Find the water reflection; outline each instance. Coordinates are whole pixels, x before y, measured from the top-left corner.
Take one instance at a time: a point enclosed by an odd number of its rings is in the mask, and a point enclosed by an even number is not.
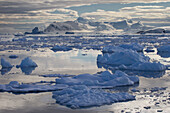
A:
[[[35,70],[36,67],[21,67],[22,72],[26,74],[26,75],[30,75],[31,74],[33,70]]]
[[[165,76],[165,71],[158,72],[144,71],[140,71],[126,70],[120,70],[122,71],[129,75],[135,76],[134,75],[142,76],[148,78],[159,78],[163,76],[164,74]],[[98,68],[104,68],[108,70],[111,70],[114,74],[116,70],[115,67],[116,66],[109,65],[98,63],[97,64]]]
[[[157,54],[164,58],[169,58],[170,56],[170,52],[158,52]]]
[[[11,71],[12,67],[10,68],[2,68],[0,71],[1,71],[1,75],[3,75]]]

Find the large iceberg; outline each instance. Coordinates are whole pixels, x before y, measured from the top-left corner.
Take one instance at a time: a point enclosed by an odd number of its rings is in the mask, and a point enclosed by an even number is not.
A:
[[[111,53],[120,51],[124,51],[124,48],[117,46],[112,46],[111,45],[103,47],[102,52],[105,53]]]
[[[8,84],[0,84],[0,92],[6,92],[21,93],[31,93],[35,92],[33,93],[42,92],[46,92],[51,91],[60,90],[69,86],[63,84],[49,85],[42,85],[26,84],[20,84],[20,83],[16,81],[12,81]]]
[[[112,75],[109,71],[105,71],[100,74],[93,74],[95,75],[87,74],[81,74],[73,77],[69,77],[57,78],[56,80],[56,84],[65,84],[70,86],[77,85],[84,85],[94,88],[109,88],[114,87],[125,86],[134,85],[134,84],[139,82],[139,78],[134,76],[129,76],[125,73],[120,71],[117,71],[113,74]]]
[[[23,59],[20,65],[16,66],[19,67],[37,67],[37,65],[33,60],[32,62],[32,58],[31,60],[28,56],[27,58]]]
[[[1,58],[1,64],[2,68],[12,68],[13,66],[7,61],[3,58]]]
[[[121,64],[127,65],[131,65],[137,62],[149,62],[150,58],[146,56],[145,56],[142,54],[137,53],[136,51],[130,50],[125,49],[124,51],[118,51],[114,53],[110,54],[106,54],[108,53],[102,55],[98,55],[97,60],[98,63],[100,63],[112,65],[123,65]]]
[[[134,100],[135,98],[136,97],[127,93],[110,93],[100,89],[90,89],[89,87],[82,85],[77,85],[79,86],[75,86],[69,87],[65,89],[53,92],[53,98],[57,101],[55,102],[65,106],[69,107],[73,109],[88,107],[99,106],[107,104],[111,104],[117,102],[121,102],[123,101]]]

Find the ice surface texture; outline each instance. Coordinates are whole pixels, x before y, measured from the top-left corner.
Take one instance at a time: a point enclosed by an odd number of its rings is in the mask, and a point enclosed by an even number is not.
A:
[[[53,92],[53,98],[57,100],[55,101],[60,104],[74,109],[86,107],[99,106],[107,104],[111,104],[117,102],[132,100],[136,99],[134,98],[136,97],[127,93],[113,93],[105,92],[104,90],[98,89],[91,89],[86,86],[82,85],[78,85],[80,86],[74,86],[67,88],[63,90]]]

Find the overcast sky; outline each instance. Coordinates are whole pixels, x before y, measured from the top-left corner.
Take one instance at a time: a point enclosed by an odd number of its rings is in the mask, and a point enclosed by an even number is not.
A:
[[[116,21],[126,19],[131,19],[135,21],[140,21],[145,24],[149,25],[158,26],[170,26],[170,0],[0,0],[0,33],[9,33],[22,31],[21,32],[29,31],[36,26],[40,27],[42,29],[49,25],[51,23],[55,21],[59,21],[74,20],[78,17],[80,16],[95,20],[96,21]]]

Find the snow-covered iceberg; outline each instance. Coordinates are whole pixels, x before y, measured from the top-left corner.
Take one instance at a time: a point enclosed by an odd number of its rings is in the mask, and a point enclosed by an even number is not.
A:
[[[1,58],[1,64],[2,68],[12,68],[13,66],[7,61],[3,58]]]
[[[125,101],[134,100],[135,98],[136,97],[127,93],[110,93],[100,89],[90,89],[89,87],[82,85],[78,85],[80,86],[74,86],[58,91],[53,92],[53,98],[57,101],[55,102],[65,106],[69,107],[73,109],[75,109],[87,107],[99,106],[108,104],[112,104],[112,103]]]
[[[42,85],[26,84],[20,84],[20,83],[16,81],[12,81],[8,84],[0,84],[0,92],[6,92],[21,93],[31,93],[44,92],[53,91],[61,89],[68,87],[68,86],[63,84],[49,85]]]
[[[33,61],[31,61],[33,60],[28,57],[24,58],[26,59],[23,59],[20,65],[17,65],[17,67],[37,67],[38,65]]]
[[[114,87],[125,86],[134,85],[134,84],[139,82],[139,78],[134,76],[129,76],[125,73],[120,71],[117,71],[113,74],[112,75],[109,71],[105,71],[100,74],[93,74],[95,75],[87,74],[81,74],[73,77],[69,77],[57,78],[56,80],[56,84],[66,84],[70,86],[77,85],[84,85],[94,88],[109,88]]]
[[[137,62],[149,62],[150,58],[142,54],[135,52],[137,51],[129,50],[125,49],[124,51],[118,51],[114,53],[110,54],[106,54],[108,53],[101,55],[99,54],[97,58],[97,62],[100,63],[112,65],[123,65],[121,64],[126,65],[131,65]]]
[[[51,50],[55,51],[53,52],[60,51],[67,51],[72,50],[72,48],[65,46],[61,46],[58,45],[54,46]]]

